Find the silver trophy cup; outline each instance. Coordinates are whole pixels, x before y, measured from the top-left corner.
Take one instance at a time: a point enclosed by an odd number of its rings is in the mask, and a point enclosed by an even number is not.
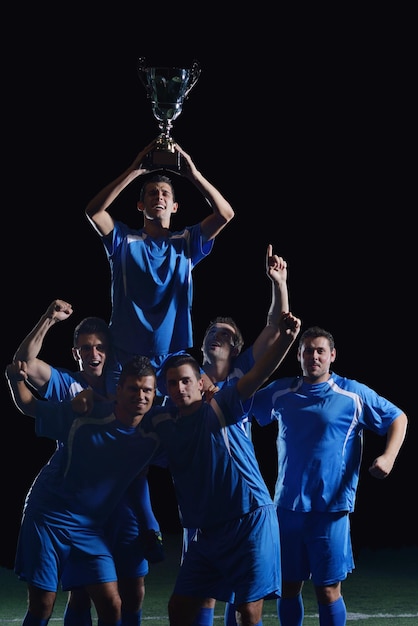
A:
[[[145,88],[148,97],[151,101],[153,115],[158,122],[161,133],[158,137],[156,146],[153,151],[148,154],[142,164],[144,168],[151,170],[166,169],[176,172],[180,171],[180,154],[174,150],[174,142],[171,131],[174,120],[181,114],[184,102],[189,93],[196,83],[200,75],[201,70],[198,62],[194,60],[191,69],[160,67],[146,67],[145,58],[141,57],[138,63],[138,75]]]

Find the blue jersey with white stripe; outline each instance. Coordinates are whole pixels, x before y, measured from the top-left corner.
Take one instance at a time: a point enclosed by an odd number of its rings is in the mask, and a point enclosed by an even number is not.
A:
[[[252,368],[254,364],[253,347],[251,346],[242,352],[233,360],[232,364],[231,369],[227,377],[224,381],[216,381],[216,385],[221,389],[225,384],[229,385],[234,384]]]
[[[51,375],[45,390],[40,392],[46,400],[61,401],[70,400],[78,395],[83,390],[89,387],[89,385],[85,379],[81,371],[75,372],[62,368],[55,368],[51,366]]]
[[[168,237],[155,239],[148,236],[143,229],[139,230],[132,229],[117,220],[112,231],[103,241],[112,273],[112,310],[110,324],[115,348],[122,350],[129,354],[141,354],[153,358],[193,347],[191,314],[193,294],[192,271],[197,263],[210,253],[213,247],[214,240],[203,242],[200,224],[188,227],[181,231],[170,233]]]
[[[240,353],[233,361],[231,368],[231,370],[227,376],[223,381],[215,381],[216,386],[221,389],[225,386],[233,385],[252,368],[254,364],[253,347],[251,347]],[[242,419],[246,429],[247,434],[251,439],[251,417],[248,413],[252,403],[252,398],[249,398],[244,405],[243,415]]]
[[[251,347],[240,353],[233,361],[230,372],[224,380],[220,381],[214,381],[220,390],[225,386],[235,384],[239,378],[240,378],[251,369],[254,364],[253,348]],[[183,532],[182,559],[188,548],[189,543],[195,538],[197,529],[195,528],[184,528]],[[230,426],[230,428],[237,428],[242,429],[243,425],[247,435],[251,440],[251,423],[249,419],[249,414],[244,414],[241,422]],[[248,402],[251,407],[251,398]]]
[[[227,385],[215,394],[210,403],[203,402],[196,412],[188,416],[178,416],[176,408],[170,407],[156,407],[154,411],[146,415],[142,422],[143,427],[156,432],[167,454],[169,466],[172,475],[183,526],[187,528],[209,528],[241,516],[261,506],[273,503],[260,471],[252,443],[246,432],[242,405],[235,385],[231,386]]]
[[[362,453],[364,428],[380,435],[385,435],[390,425],[403,411],[362,383],[332,373],[328,381],[316,384],[306,384],[302,377],[277,379],[255,393],[252,414],[262,427],[276,420],[278,424],[277,449],[278,457],[278,469],[274,500],[276,505],[299,512],[354,511]]]
[[[24,507],[29,507],[33,515],[42,514],[47,521],[69,526],[97,527],[104,524],[133,479],[150,464],[158,452],[158,442],[154,436],[145,436],[140,427],[128,427],[117,420],[113,412],[113,403],[96,403],[91,415],[87,417],[76,417],[69,402],[38,402],[35,426],[37,435],[57,440],[58,446],[48,463],[42,468],[31,487]]]

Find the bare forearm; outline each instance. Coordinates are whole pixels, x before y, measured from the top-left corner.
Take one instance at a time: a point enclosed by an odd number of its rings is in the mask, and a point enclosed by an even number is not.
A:
[[[229,203],[214,185],[211,184],[197,169],[193,176],[189,176],[190,180],[205,198],[213,211],[215,213],[222,217],[225,223],[229,222],[234,216],[234,211]]]
[[[14,356],[14,360],[18,360],[25,361],[29,363],[33,360],[37,358],[42,348],[45,337],[50,328],[55,325],[58,320],[45,313],[40,319],[33,329],[24,339],[17,349]]]
[[[395,460],[404,441],[406,435],[407,423],[407,418],[405,414],[401,414],[392,424],[388,432],[386,442],[385,450],[384,454],[390,456]]]
[[[369,469],[369,473],[374,477],[380,479],[386,478],[391,472],[406,435],[407,423],[407,417],[403,412],[392,424],[387,434],[385,450],[382,455],[381,455],[375,459]]]
[[[265,354],[259,361],[258,371],[257,375],[264,380],[260,383],[262,384],[270,377],[279,366],[281,364],[295,340],[295,337],[291,334],[281,332],[281,333],[278,339],[268,350]],[[259,384],[257,388],[261,385]]]
[[[230,204],[215,187],[199,174],[199,178],[193,178],[193,182],[207,200],[212,209],[212,214],[208,216],[201,221],[201,229],[203,238],[207,241],[211,240],[217,236],[233,218],[235,214]]]
[[[86,208],[86,213],[88,217],[92,218],[98,213],[107,209],[127,186],[141,174],[141,170],[135,170],[130,167],[126,171],[100,191],[88,204]]]
[[[278,337],[274,342],[261,357],[257,359],[252,369],[238,381],[237,386],[242,400],[245,400],[254,394],[260,386],[266,382],[279,366],[284,359],[299,333],[301,324],[300,320],[290,313],[283,315],[280,325],[280,333]],[[285,325],[282,320],[286,320]]]
[[[37,400],[36,399],[26,384],[26,376],[18,371],[12,371],[12,369],[9,365],[6,370],[6,374],[12,399],[15,405],[19,410],[22,413],[31,417],[35,417],[36,405]]]
[[[101,190],[88,204],[85,210],[87,217],[98,227],[100,234],[105,234],[112,229],[113,219],[108,215],[103,216],[109,207],[126,187],[133,181],[140,176],[149,172],[141,167],[144,157],[155,145],[155,138],[150,144],[140,151],[130,166],[119,176]],[[102,218],[105,220],[103,224],[101,222]]]
[[[201,223],[202,234],[205,240],[210,240],[217,236],[219,233],[234,216],[234,211],[230,204],[218,190],[218,189],[207,180],[197,168],[190,156],[176,143],[174,148],[182,155],[181,164],[181,175],[188,179],[198,190],[205,198],[212,210],[212,214],[204,219]]]
[[[279,326],[280,319],[282,312],[289,312],[289,301],[287,285],[286,281],[279,282],[281,283],[272,282],[272,294],[271,305],[268,314],[267,319],[267,323],[275,326]]]
[[[61,299],[55,299],[50,304],[47,309],[33,329],[24,339],[16,351],[14,357],[14,361],[21,361],[26,363],[26,372],[31,384],[35,386],[38,390],[49,381],[51,374],[51,369],[50,365],[38,357],[43,345],[45,337],[50,328],[58,322],[66,320],[72,315],[73,311],[71,304]]]

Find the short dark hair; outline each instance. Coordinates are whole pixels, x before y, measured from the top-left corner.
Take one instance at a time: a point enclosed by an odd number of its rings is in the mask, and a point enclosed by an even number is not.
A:
[[[140,355],[136,355],[133,357],[123,365],[118,382],[118,385],[123,386],[123,385],[128,377],[133,376],[140,378],[140,377],[151,376],[154,378],[155,388],[156,386],[156,373],[154,367],[153,367],[149,358],[145,356]]]
[[[303,332],[299,340],[299,348],[301,348],[307,338],[314,338],[323,337],[327,339],[329,343],[331,351],[335,348],[335,343],[333,335],[328,331],[318,326],[312,326]]]
[[[237,355],[241,352],[244,342],[242,334],[239,328],[233,318],[228,316],[218,316],[209,323],[204,334],[204,341],[209,331],[215,324],[220,323],[228,324],[234,329],[233,346],[237,351]]]
[[[162,369],[163,380],[165,381],[166,379],[168,369],[178,367],[186,364],[191,366],[195,374],[197,379],[201,379],[201,373],[200,366],[198,362],[194,357],[187,353],[183,353],[181,354],[177,354],[167,358],[164,363]]]
[[[171,180],[168,176],[161,174],[155,174],[144,183],[140,191],[139,201],[143,202],[147,185],[154,183],[162,182],[166,183],[170,186],[172,193],[174,202],[175,200],[175,193],[173,184]]]
[[[81,334],[101,334],[105,336],[110,346],[111,343],[111,335],[108,324],[101,318],[92,316],[84,318],[75,328],[73,335],[73,347],[76,348],[77,346],[78,339]]]

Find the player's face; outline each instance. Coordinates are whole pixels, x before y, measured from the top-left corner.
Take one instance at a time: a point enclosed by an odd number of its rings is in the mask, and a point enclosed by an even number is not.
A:
[[[235,331],[232,326],[226,323],[214,323],[208,330],[204,338],[202,349],[203,354],[206,361],[211,361],[217,358],[229,358],[234,356],[234,350]]]
[[[150,220],[169,220],[172,213],[177,212],[178,204],[174,200],[173,192],[170,185],[164,182],[153,182],[146,185],[143,201],[138,203],[138,208],[144,212],[144,216]]]
[[[73,349],[74,356],[78,362],[80,370],[85,372],[88,376],[95,377],[99,377],[103,374],[103,370],[106,362],[107,355],[109,348],[108,343],[105,337],[99,333],[100,334],[80,334],[77,341],[77,347]]]
[[[202,398],[203,380],[199,377],[198,379],[194,370],[189,364],[184,364],[177,367],[169,368],[166,375],[166,384],[167,392],[171,400],[182,413],[192,412],[187,409],[196,410],[195,404],[201,402]]]
[[[155,395],[155,380],[153,376],[145,376],[141,377],[133,376],[128,376],[122,385],[117,385],[116,398],[119,411],[118,418],[122,415],[129,419],[131,423],[138,423],[147,412],[151,409]]]
[[[298,352],[298,356],[301,366],[303,375],[307,382],[316,383],[323,382],[328,380],[331,366],[335,359],[336,353],[335,348],[331,351],[328,339],[324,337],[318,337],[316,338],[307,338]]]

